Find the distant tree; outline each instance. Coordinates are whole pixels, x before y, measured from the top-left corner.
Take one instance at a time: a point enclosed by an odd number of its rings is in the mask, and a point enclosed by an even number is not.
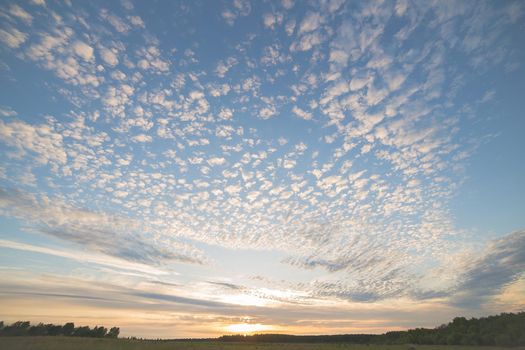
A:
[[[3,330],[3,334],[10,336],[19,336],[28,335],[28,333],[30,326],[30,322],[28,321],[18,321],[8,326],[5,326]]]
[[[40,323],[35,326],[31,326],[28,331],[28,334],[32,336],[41,336],[48,335],[46,325],[42,324],[44,323]]]
[[[500,334],[496,336],[494,340],[495,341],[495,345],[500,346],[509,346],[514,345],[512,340],[509,334]]]
[[[62,334],[62,327],[61,325],[47,324],[45,326],[47,331],[47,335],[53,336],[57,336]]]
[[[0,336],[60,336],[58,335],[85,337],[96,337],[101,338],[106,337],[117,338],[119,334],[120,330],[118,327],[113,327],[108,333],[108,329],[102,326],[97,326],[92,329],[89,326],[77,327],[71,322],[64,325],[45,324],[41,323],[31,326],[29,321],[19,321],[7,326],[4,325],[3,321],[0,321]]]
[[[109,338],[118,338],[119,332],[120,334],[120,329],[117,327],[112,327],[109,331],[106,336]]]
[[[94,337],[101,338],[106,336],[107,332],[107,328],[100,326],[96,326],[91,332],[91,336]]]
[[[79,327],[75,328],[72,335],[74,336],[83,337],[87,337],[91,336],[91,330],[89,326],[81,326],[83,327]]]
[[[73,333],[75,328],[74,323],[70,322],[68,323],[66,323],[62,328],[62,334],[66,336],[71,336]]]

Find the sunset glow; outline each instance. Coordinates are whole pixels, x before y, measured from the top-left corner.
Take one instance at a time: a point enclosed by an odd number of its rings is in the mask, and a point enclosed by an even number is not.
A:
[[[226,327],[226,330],[231,333],[240,334],[247,334],[257,332],[262,332],[271,331],[272,327],[260,324],[250,324],[244,323],[242,324],[233,324]]]

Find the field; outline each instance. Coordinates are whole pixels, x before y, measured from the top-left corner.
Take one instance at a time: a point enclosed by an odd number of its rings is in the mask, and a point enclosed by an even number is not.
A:
[[[0,349],[5,350],[169,350],[273,350],[334,350],[338,349],[345,350],[406,350],[410,349],[421,350],[488,350],[505,349],[496,347],[450,346],[424,346],[394,345],[365,345],[343,344],[296,344],[292,343],[280,344],[260,343],[256,344],[238,343],[204,342],[145,341],[135,340],[59,337],[0,337]],[[511,349],[521,350],[525,350],[524,346]]]

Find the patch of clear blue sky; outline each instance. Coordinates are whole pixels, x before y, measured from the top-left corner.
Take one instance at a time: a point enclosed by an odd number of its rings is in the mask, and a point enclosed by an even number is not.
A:
[[[451,204],[452,211],[459,227],[473,229],[481,234],[485,232],[492,236],[521,229],[525,223],[525,114],[523,103],[523,91],[525,91],[525,72],[521,69],[508,76],[503,76],[495,74],[485,81],[495,92],[494,99],[491,105],[479,110],[473,118],[480,120],[471,132],[484,134],[492,136],[481,142],[471,158],[465,162],[467,176]]]

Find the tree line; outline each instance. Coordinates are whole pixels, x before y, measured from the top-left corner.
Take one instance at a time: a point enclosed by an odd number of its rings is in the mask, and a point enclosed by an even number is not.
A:
[[[418,328],[405,331],[393,331],[378,335],[368,334],[355,334],[304,336],[298,336],[283,334],[257,334],[248,336],[240,335],[225,335],[218,338],[194,339],[174,339],[162,341],[210,341],[233,342],[270,343],[345,343],[368,344],[410,344],[443,345],[481,345],[504,346],[525,346],[525,312],[505,313],[495,316],[467,319],[463,317],[457,317],[451,322],[432,329],[426,328]],[[92,328],[88,326],[75,327],[74,323],[67,323],[63,325],[43,324],[32,325],[27,321],[19,321],[7,326],[0,320],[0,336],[70,336],[106,338],[117,338],[120,330],[117,326],[110,329],[100,326]]]
[[[347,343],[370,344],[416,344],[439,345],[484,345],[507,346],[525,346],[525,312],[519,313],[504,313],[494,316],[467,319],[463,317],[457,317],[451,322],[432,329],[424,328],[418,328],[405,331],[394,331],[379,335],[361,334],[328,335],[312,336],[298,336],[282,334],[258,334],[249,336],[237,335],[229,335],[220,337],[218,341],[231,342],[282,343]]]
[[[525,312],[517,313],[503,313],[499,315],[479,318],[466,319],[465,317],[455,317],[452,322],[445,324],[433,329],[418,328],[402,332],[389,332],[381,336],[386,342],[397,343],[459,345],[484,345],[507,346],[521,346],[525,345]]]
[[[0,321],[0,336],[68,336],[83,337],[106,338],[117,338],[120,332],[119,327],[113,327],[108,330],[106,327],[100,326],[95,326],[93,329],[88,326],[82,326],[76,327],[72,322],[61,325],[39,323],[36,325],[31,325],[29,321],[18,321],[8,325],[4,325],[4,321]]]

